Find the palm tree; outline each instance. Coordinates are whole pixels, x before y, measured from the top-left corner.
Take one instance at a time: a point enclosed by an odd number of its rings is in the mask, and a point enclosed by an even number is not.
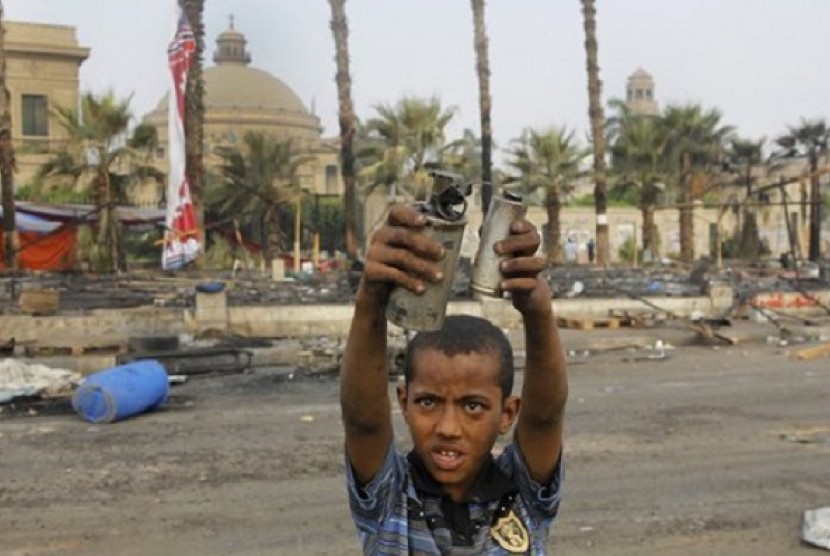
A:
[[[514,179],[519,182],[526,193],[541,192],[544,196],[544,202],[547,213],[547,221],[544,232],[548,260],[550,264],[560,263],[562,259],[560,221],[560,215],[563,197],[572,190],[574,181],[581,174],[580,165],[590,152],[577,145],[574,131],[555,126],[541,131],[530,128],[525,129],[521,137],[513,141],[513,147],[508,150],[508,165],[520,174]]]
[[[404,97],[394,105],[382,104],[374,106],[377,116],[366,122],[367,138],[378,140],[384,145],[382,155],[361,171],[370,184],[389,183],[390,177],[400,181],[403,186],[417,199],[422,199],[426,194],[430,182],[425,163],[440,161],[443,151],[450,146],[446,143],[445,128],[455,115],[455,108],[443,108],[439,99],[435,97],[428,99],[413,97]]]
[[[599,77],[598,54],[598,48],[596,36],[595,0],[582,0],[582,6],[584,18],[586,61],[588,80],[589,113],[592,134],[595,189],[594,193],[596,218],[596,248],[597,264],[607,265],[609,257],[609,245],[607,215],[605,140],[603,128],[605,124],[601,99],[601,81]]]
[[[485,0],[471,0],[474,25],[474,44],[476,59],[476,71],[478,76],[481,131],[481,169],[482,191],[482,211],[485,216],[489,207],[493,189],[492,182],[492,136],[491,113],[492,100],[490,93],[490,75],[488,49],[488,40],[485,25]]]
[[[57,107],[55,111],[61,126],[65,129],[68,139],[65,148],[58,152],[39,169],[38,176],[69,176],[74,186],[85,176],[93,175],[91,187],[98,214],[98,234],[97,243],[93,248],[93,256],[101,269],[123,270],[120,242],[120,226],[117,218],[116,203],[123,198],[123,191],[116,190],[113,168],[132,154],[125,143],[124,138],[131,116],[129,108],[130,99],[117,100],[111,91],[99,97],[89,92],[82,95],[79,108]]]
[[[704,177],[722,156],[724,138],[733,130],[730,126],[723,126],[720,122],[722,115],[717,109],[704,110],[700,105],[691,104],[683,106],[668,106],[663,113],[663,122],[667,129],[668,137],[668,147],[671,155],[674,177],[679,193],[680,214],[679,219],[681,256],[681,260],[688,263],[694,261],[694,228],[693,211],[694,203],[702,192],[693,190],[693,179],[696,173]]]
[[[184,123],[185,137],[185,150],[186,170],[190,191],[202,242],[204,245],[204,191],[205,187],[204,154],[204,117],[205,113],[204,98],[203,60],[204,44],[204,28],[203,17],[205,0],[184,0],[185,12],[193,30],[196,46],[194,60],[188,75],[185,94],[186,106]],[[204,264],[201,259],[197,259],[196,265]]]
[[[12,142],[10,105],[11,101],[10,94],[6,84],[6,63],[4,15],[2,1],[0,1],[0,93],[2,100],[2,107],[0,107],[0,187],[2,187],[3,227],[4,247],[4,260],[6,269],[15,269],[17,265],[17,254],[15,244],[16,222],[14,196],[14,187],[13,174],[16,169],[14,148]]]
[[[666,130],[657,117],[633,115],[623,102],[615,100],[610,104],[617,109],[617,115],[609,120],[609,142],[611,149],[613,170],[618,182],[618,188],[636,188],[643,221],[642,243],[643,253],[655,260],[659,254],[659,235],[655,221],[655,213],[660,187],[666,182],[665,158],[667,142]]]
[[[438,162],[439,166],[462,176],[467,183],[475,182],[478,177],[484,175],[481,168],[482,160],[481,152],[483,148],[482,142],[471,129],[465,128],[461,138],[449,143],[442,149],[441,156]]]
[[[784,158],[807,158],[810,177],[810,195],[809,260],[814,261],[820,260],[821,252],[820,243],[822,198],[819,183],[818,166],[820,158],[828,156],[830,144],[830,128],[824,119],[807,120],[802,119],[800,127],[788,127],[788,133],[776,139],[776,143],[782,150],[777,156]]]
[[[763,163],[763,150],[764,138],[757,141],[735,137],[731,137],[728,142],[725,154],[729,169],[736,173],[738,184],[745,188],[745,201],[743,205],[741,222],[737,225],[740,235],[740,252],[743,257],[750,260],[759,257],[761,245],[756,218],[756,212],[753,207],[753,203],[758,200],[753,198],[754,192],[753,187],[756,181],[752,170]]]
[[[223,160],[221,165],[222,181],[218,186],[209,190],[206,201],[212,213],[240,219],[243,223],[262,230],[263,244],[263,255],[268,265],[285,248],[280,219],[280,209],[290,203],[295,202],[302,193],[298,173],[299,168],[311,159],[306,156],[299,156],[290,140],[284,141],[262,133],[248,132],[243,138],[243,149],[236,146],[222,148],[218,151]]]
[[[353,261],[357,258],[357,213],[356,164],[354,152],[354,142],[357,131],[357,124],[351,94],[351,81],[348,42],[348,22],[345,11],[345,0],[330,0],[332,14],[331,27],[335,40],[337,72],[336,76],[339,104],[339,118],[341,149],[341,173],[344,184],[344,202],[346,233],[346,244],[347,256]]]

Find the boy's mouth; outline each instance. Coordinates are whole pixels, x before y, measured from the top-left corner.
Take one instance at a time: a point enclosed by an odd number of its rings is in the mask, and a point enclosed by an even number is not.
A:
[[[431,452],[433,462],[438,469],[444,471],[452,471],[458,468],[462,461],[462,455],[460,452],[452,450],[436,449]]]

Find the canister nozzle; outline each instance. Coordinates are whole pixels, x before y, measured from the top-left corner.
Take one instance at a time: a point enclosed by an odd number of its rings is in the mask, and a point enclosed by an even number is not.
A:
[[[471,193],[472,185],[464,183],[463,176],[453,173],[440,170],[432,170],[429,175],[433,178],[433,192],[427,201],[419,204],[418,208],[420,212],[452,222],[458,221],[465,215],[467,207],[466,197]]]

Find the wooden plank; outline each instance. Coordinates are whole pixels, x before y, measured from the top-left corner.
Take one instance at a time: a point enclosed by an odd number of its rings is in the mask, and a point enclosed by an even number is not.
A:
[[[57,310],[59,305],[60,293],[58,290],[37,289],[32,288],[21,291],[18,301],[19,308],[24,312],[33,315],[45,315],[54,314]]]
[[[830,354],[830,342],[825,342],[797,351],[796,356],[797,360],[807,361]]]
[[[61,355],[69,355],[76,356],[96,354],[119,354],[127,352],[127,339],[120,337],[91,337],[87,338],[71,337],[55,337],[34,342],[24,347],[25,356],[31,357]]]

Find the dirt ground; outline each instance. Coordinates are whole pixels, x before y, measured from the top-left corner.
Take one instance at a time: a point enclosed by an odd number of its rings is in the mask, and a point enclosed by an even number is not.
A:
[[[285,369],[259,369],[249,374],[199,378],[174,388],[166,409],[109,426],[84,423],[65,403],[0,412],[0,555],[332,555],[359,554],[345,496],[337,385],[333,379],[288,380]],[[803,510],[830,505],[830,360],[798,362],[783,348],[757,345],[724,348],[684,347],[666,361],[636,361],[636,353],[618,352],[588,358],[570,366],[571,391],[567,422],[565,498],[549,541],[552,553],[571,555],[687,555],[774,556],[816,553],[799,542]],[[399,415],[395,416],[402,447],[407,446]]]

